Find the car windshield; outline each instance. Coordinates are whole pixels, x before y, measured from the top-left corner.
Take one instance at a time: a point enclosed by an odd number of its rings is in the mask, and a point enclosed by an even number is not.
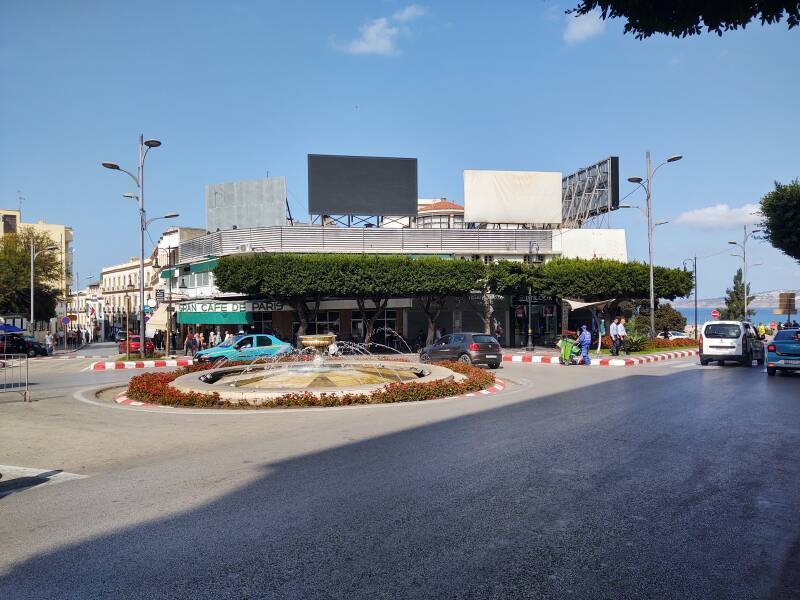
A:
[[[474,335],[473,338],[474,342],[479,343],[489,343],[498,344],[497,340],[491,335]]]
[[[777,332],[774,338],[774,341],[788,341],[786,340],[800,341],[800,330],[784,330]]]
[[[734,339],[740,337],[741,333],[740,325],[734,324],[711,324],[706,327],[704,334],[706,338],[715,338]]]

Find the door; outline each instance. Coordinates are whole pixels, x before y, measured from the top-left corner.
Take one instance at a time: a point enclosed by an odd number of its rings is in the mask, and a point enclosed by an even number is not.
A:
[[[430,356],[432,360],[444,360],[447,355],[447,347],[450,342],[451,336],[450,335],[446,335],[442,337],[431,346]]]
[[[254,340],[253,336],[246,336],[237,341],[234,347],[237,352],[235,359],[238,360],[252,360],[255,356]]]
[[[755,330],[750,324],[746,323],[744,325],[748,347],[752,348],[752,356],[754,360],[759,360],[763,357],[764,347]]]
[[[446,360],[457,360],[462,351],[466,351],[464,344],[465,336],[462,334],[453,334],[450,341],[446,347]]]

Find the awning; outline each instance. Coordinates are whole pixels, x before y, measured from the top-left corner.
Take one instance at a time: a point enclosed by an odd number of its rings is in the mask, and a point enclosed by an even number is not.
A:
[[[199,273],[213,271],[219,263],[219,259],[214,259],[202,262],[194,263],[190,265],[190,272],[195,273]]]
[[[174,270],[174,269],[170,268],[168,269],[163,269],[160,273],[160,277],[163,279],[168,279],[172,278]]]
[[[192,324],[199,325],[230,325],[253,324],[253,314],[245,311],[235,312],[194,312],[182,311],[178,313],[178,323],[188,325]]]
[[[162,329],[166,329],[167,319],[167,305],[162,303],[150,317],[147,322],[147,328],[153,330]]]
[[[599,301],[586,302],[581,300],[575,300],[564,298],[563,297],[563,301],[569,304],[571,310],[576,310],[584,308],[590,309],[594,308],[599,309],[603,308],[606,305],[616,300],[615,299],[611,299]]]

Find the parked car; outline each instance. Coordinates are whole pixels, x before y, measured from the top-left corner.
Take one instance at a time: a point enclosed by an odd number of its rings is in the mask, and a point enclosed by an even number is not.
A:
[[[464,332],[446,335],[433,343],[424,347],[420,351],[420,362],[428,362],[442,360],[460,361],[469,364],[485,364],[493,369],[499,368],[502,358],[501,346],[495,337],[489,334]]]
[[[775,334],[774,338],[767,346],[767,354],[766,358],[767,372],[769,376],[774,376],[778,370],[785,371],[800,370],[800,329],[783,329]]]
[[[698,342],[700,355],[700,363],[705,366],[711,361],[718,361],[721,366],[727,361],[735,361],[744,366],[751,366],[754,359],[760,365],[764,365],[765,355],[764,344],[760,341],[757,332],[750,322],[738,321],[710,321],[703,324]]]
[[[47,356],[48,354],[47,350],[45,345],[38,341],[32,336],[23,336],[25,341],[27,350],[27,354],[29,357],[40,356]]]
[[[127,338],[127,333],[122,331],[118,331],[115,335],[115,337],[114,341],[118,343],[118,342],[125,341]]]
[[[128,351],[128,347],[131,354],[138,353],[140,352],[140,335],[131,335],[129,344],[127,340],[119,342],[118,349],[120,354],[126,354]],[[154,354],[155,347],[152,339],[146,337],[145,344],[145,354]]]
[[[0,333],[0,354],[27,354],[28,351],[24,336],[19,333]]]
[[[246,334],[232,337],[216,346],[200,351],[194,357],[197,362],[213,362],[219,359],[251,361],[261,357],[269,357],[292,352],[292,346],[273,335],[263,334]]]

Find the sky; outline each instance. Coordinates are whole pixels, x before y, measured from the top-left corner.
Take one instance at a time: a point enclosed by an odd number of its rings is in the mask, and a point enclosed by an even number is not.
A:
[[[0,206],[14,208],[22,197],[23,220],[63,223],[74,227],[76,270],[82,277],[138,254],[138,219],[134,201],[122,197],[134,184],[123,174],[100,168],[104,160],[135,170],[138,133],[164,142],[147,156],[145,204],[150,218],[174,210],[182,215],[174,224],[204,227],[205,184],[285,175],[294,216],[307,214],[307,153],[418,157],[420,198],[443,197],[463,202],[463,169],[572,171],[612,155],[619,156],[625,203],[642,204],[645,196],[625,179],[644,174],[646,149],[656,164],[674,153],[685,157],[660,169],[653,180],[654,219],[670,221],[655,230],[655,263],[680,267],[684,258],[698,255],[699,297],[722,296],[741,260],[730,255],[729,240],[739,240],[761,197],[777,182],[800,177],[800,29],[752,24],[742,31],[684,39],[657,36],[643,41],[623,32],[624,21],[564,15],[572,3],[553,0],[506,2],[265,2],[142,1],[132,2],[5,0],[0,5]],[[752,291],[800,287],[800,265],[761,241],[750,241]],[[638,210],[624,209],[612,214],[612,226],[626,228],[629,259],[647,260],[646,223]],[[156,221],[149,234],[156,241],[161,232]]]

